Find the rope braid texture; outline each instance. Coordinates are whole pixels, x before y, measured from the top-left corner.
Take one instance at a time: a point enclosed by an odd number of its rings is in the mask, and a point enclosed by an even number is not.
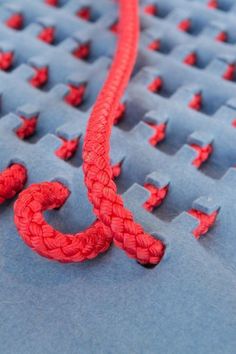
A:
[[[19,164],[13,164],[2,172],[1,174],[0,172],[0,204],[4,203],[7,200],[13,198],[16,194],[22,190],[26,181],[27,177],[27,172],[24,166],[23,166]]]
[[[82,261],[96,257],[98,254],[107,250],[113,240],[116,245],[125,251],[128,256],[137,260],[143,264],[156,264],[160,262],[165,250],[164,244],[145,232],[140,225],[135,222],[132,213],[124,207],[124,203],[118,194],[113,178],[109,155],[111,129],[121,98],[128,83],[136,59],[139,31],[138,6],[138,0],[120,0],[119,38],[116,53],[107,79],[98,97],[89,120],[85,137],[83,151],[83,166],[85,181],[88,191],[88,197],[94,208],[94,212],[98,219],[86,231],[73,235],[66,235],[54,229],[44,221],[42,212],[49,209],[61,207],[68,197],[70,193],[67,188],[58,182],[47,182],[33,185],[21,193],[14,206],[15,218],[15,223],[19,233],[25,242],[38,253],[43,256],[63,262],[75,262]]]

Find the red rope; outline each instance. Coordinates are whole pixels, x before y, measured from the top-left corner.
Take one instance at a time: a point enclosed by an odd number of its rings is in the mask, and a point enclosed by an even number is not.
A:
[[[165,247],[161,241],[152,237],[143,230],[141,226],[135,222],[132,213],[124,207],[123,201],[117,193],[117,189],[113,179],[109,156],[111,130],[120,100],[128,83],[136,58],[139,31],[138,10],[138,0],[120,0],[119,40],[115,57],[107,79],[98,97],[89,120],[85,137],[83,152],[85,182],[88,189],[88,196],[93,205],[95,213],[99,220],[94,223],[88,230],[74,236],[63,234],[55,230],[44,221],[42,213],[44,210],[60,207],[65,201],[69,194],[68,190],[58,182],[36,184],[21,193],[15,205],[15,223],[20,234],[26,243],[41,255],[61,261],[80,261],[96,257],[97,254],[106,250],[111,242],[111,234],[116,245],[125,251],[129,257],[137,259],[141,264],[157,264],[163,256]]]
[[[65,202],[69,195],[68,189],[58,182],[46,183],[31,185],[28,189],[22,192],[14,207],[15,215],[15,222],[20,234],[25,242],[29,246],[41,255],[51,259],[57,260],[61,262],[78,262],[94,258],[100,253],[105,251],[110,245],[112,239],[109,230],[99,221],[94,222],[85,232],[78,233],[74,235],[67,234],[63,234],[47,224],[42,215],[42,211],[55,208],[60,208]]]
[[[22,190],[27,178],[27,173],[26,168],[19,164],[14,164],[9,167],[9,168],[5,169],[1,174],[0,172],[0,204],[1,204],[7,200],[13,198],[18,192]]]

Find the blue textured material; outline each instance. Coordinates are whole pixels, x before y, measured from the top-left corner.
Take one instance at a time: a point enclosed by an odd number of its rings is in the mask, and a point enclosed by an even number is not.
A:
[[[5,202],[0,209],[0,354],[76,354],[171,353],[175,354],[204,353],[235,354],[236,342],[236,190],[236,129],[231,125],[236,116],[236,77],[231,83],[221,78],[228,65],[236,62],[236,5],[234,0],[218,0],[219,10],[207,9],[207,1],[167,0],[141,1],[141,17],[142,31],[139,54],[134,75],[124,98],[126,109],[124,118],[113,130],[111,142],[111,158],[113,165],[122,161],[122,174],[116,181],[127,205],[147,231],[163,239],[167,246],[165,257],[157,267],[148,270],[127,257],[123,252],[113,247],[105,254],[92,261],[81,264],[58,264],[40,257],[25,246],[17,234],[13,221],[13,202]],[[0,50],[12,49],[15,54],[13,68],[7,72],[0,72],[1,112],[0,127],[0,170],[4,170],[10,163],[19,161],[26,166],[29,174],[27,185],[42,181],[60,180],[69,187],[71,194],[65,205],[59,210],[46,213],[48,222],[64,232],[76,232],[88,226],[94,218],[86,194],[81,165],[81,147],[89,113],[104,80],[114,52],[116,37],[108,28],[117,20],[117,8],[110,0],[61,0],[59,8],[47,6],[40,0],[0,0]],[[198,220],[186,212],[193,207],[208,214],[219,209],[217,221],[213,228],[199,240],[194,239],[192,232],[198,225]],[[162,205],[151,214],[142,207],[151,194],[143,187],[144,183],[151,183],[159,187],[169,186],[169,192]],[[70,83],[77,84],[87,82],[85,100],[79,108],[73,108],[63,101]],[[14,132],[21,123],[19,115],[29,118],[39,112],[38,127],[34,136],[22,142]],[[55,152],[61,145],[60,136],[69,139],[80,137],[80,146],[74,157],[67,162],[56,157]],[[41,90],[32,88],[28,82],[34,73],[32,66],[49,66],[49,81]],[[197,152],[188,144],[203,145],[213,144],[213,155],[197,170],[192,164]],[[155,148],[148,141],[153,134],[150,123],[167,123],[166,139]],[[25,22],[23,30],[15,31],[8,28],[3,24],[11,13],[17,11],[23,14]],[[56,37],[54,45],[46,44],[36,38],[41,28],[46,25],[55,26]],[[77,45],[90,41],[91,52],[87,61],[78,60],[71,54]],[[82,6],[92,6],[92,22],[85,22],[74,15]],[[199,113],[187,107],[193,95],[202,92],[203,106]],[[147,87],[158,75],[163,79],[164,85],[159,94],[149,92]],[[191,52],[198,53],[196,67],[189,67],[181,62]],[[177,29],[178,22],[186,18],[191,20],[192,26],[188,34]],[[157,5],[157,16],[145,15],[142,9],[147,4]],[[223,43],[213,40],[220,30],[228,32],[228,43]],[[149,51],[146,46],[154,40],[161,40],[160,52]]]

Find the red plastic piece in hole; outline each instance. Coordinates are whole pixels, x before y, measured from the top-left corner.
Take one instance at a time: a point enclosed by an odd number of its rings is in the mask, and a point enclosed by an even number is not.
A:
[[[86,21],[89,21],[91,18],[91,11],[89,7],[82,7],[81,9],[76,12],[76,15]]]
[[[192,108],[193,109],[198,111],[201,110],[202,106],[202,95],[200,93],[196,93],[198,94],[195,94],[190,102],[189,101],[188,107]]]
[[[217,41],[226,42],[228,41],[228,34],[225,32],[223,31],[219,33],[215,38]]]
[[[148,49],[155,51],[159,51],[160,49],[161,44],[160,40],[156,40],[152,41],[148,46]]]
[[[34,67],[35,73],[35,74],[31,80],[28,82],[30,82],[32,86],[36,87],[40,87],[44,85],[48,80],[48,68],[46,67],[38,68]]]
[[[227,67],[227,68],[223,76],[224,79],[227,80],[231,81],[235,78],[234,77],[236,66],[235,64],[229,64]]]
[[[71,158],[75,153],[78,148],[79,142],[79,138],[74,139],[70,140],[67,140],[61,137],[62,143],[61,147],[56,150],[55,154],[60,158],[64,160],[67,160]]]
[[[0,52],[0,68],[1,70],[5,70],[9,69],[12,65],[13,60],[14,56],[13,52]]]
[[[5,23],[7,26],[13,29],[18,30],[22,28],[23,26],[23,16],[21,14],[17,13],[16,13],[12,15],[11,15]]]
[[[210,0],[207,5],[209,8],[214,9],[218,8],[218,1],[216,0]]]
[[[84,96],[86,87],[85,85],[81,85],[77,87],[72,85],[68,85],[69,89],[70,89],[69,93],[65,96],[64,100],[69,104],[73,106],[78,106],[82,103]]]
[[[189,19],[185,19],[181,21],[178,25],[178,29],[182,31],[187,32],[190,30],[191,25],[191,21]]]
[[[215,211],[209,215],[200,211],[195,209],[192,209],[188,211],[189,214],[193,216],[199,220],[199,226],[193,231],[193,235],[194,235],[196,239],[198,239],[203,235],[207,233],[209,229],[213,226],[216,220],[218,213],[218,211]]]
[[[55,29],[52,27],[46,27],[48,28],[43,28],[41,32],[40,33],[37,38],[49,44],[53,43],[55,34]]]
[[[235,118],[232,122],[232,125],[235,129],[236,127],[236,120]]]
[[[158,77],[155,79],[149,84],[148,89],[149,91],[154,92],[159,92],[161,89],[163,85],[163,80],[159,77]]]
[[[162,203],[166,196],[168,192],[168,186],[162,187],[164,188],[159,188],[151,184],[147,183],[143,185],[150,193],[151,194],[148,200],[143,205],[145,209],[151,212],[153,211],[153,209],[157,207]]]
[[[75,49],[73,53],[73,55],[79,59],[85,59],[89,56],[90,48],[89,44],[87,43],[83,44],[82,44],[78,46],[79,47]]]
[[[197,156],[192,163],[195,167],[199,168],[209,157],[212,153],[213,152],[213,148],[211,144],[209,144],[203,147],[199,146],[195,144],[191,144],[190,146],[195,150],[197,151]]]
[[[58,0],[45,0],[44,2],[49,5],[52,6],[56,6],[54,7],[58,6]]]
[[[113,179],[114,179],[120,176],[121,172],[122,164],[121,162],[116,164],[112,166],[111,167],[112,171],[112,175]]]
[[[146,123],[155,131],[153,135],[149,140],[149,143],[154,146],[155,146],[165,138],[166,132],[166,124],[162,123],[160,124]]]
[[[195,65],[197,61],[197,57],[196,53],[193,52],[189,54],[184,58],[183,62],[188,65],[193,66]]]
[[[26,117],[21,116],[20,118],[22,119],[22,125],[18,128],[16,132],[17,136],[21,139],[24,139],[29,137],[33,135],[35,132],[37,124],[37,121],[38,117],[33,117],[29,119],[24,118]]]
[[[115,115],[114,118],[113,124],[115,125],[119,123],[121,121],[124,116],[124,115],[126,108],[124,103],[120,103],[118,107]]]
[[[157,7],[153,4],[149,4],[151,5],[147,5],[144,7],[144,11],[146,14],[154,16],[157,15]]]
[[[111,32],[115,33],[119,32],[118,31],[119,22],[117,21],[111,25],[110,30]]]
[[[19,164],[13,164],[2,172],[0,174],[0,204],[1,204],[6,201],[5,200],[13,198],[16,194],[22,190],[27,178],[27,172],[25,167]]]

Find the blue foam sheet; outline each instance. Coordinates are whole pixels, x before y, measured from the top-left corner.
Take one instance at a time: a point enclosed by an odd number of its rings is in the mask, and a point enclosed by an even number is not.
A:
[[[122,161],[122,172],[116,182],[126,204],[146,230],[164,241],[167,247],[164,258],[158,266],[148,270],[127,257],[122,251],[114,247],[94,260],[80,264],[60,264],[46,260],[31,251],[18,236],[13,220],[13,200],[0,205],[0,354],[150,354],[163,353],[184,354],[195,353],[234,354],[236,345],[236,235],[236,128],[231,124],[236,117],[236,74],[231,82],[222,78],[227,66],[236,63],[236,6],[234,0],[218,0],[218,9],[208,9],[206,0],[141,0],[140,5],[141,31],[139,54],[133,76],[124,98],[126,109],[123,119],[113,129],[111,141],[111,162],[115,164]],[[0,170],[4,170],[10,163],[19,162],[26,166],[29,175],[27,185],[38,182],[59,180],[67,185],[71,192],[69,199],[60,210],[48,212],[44,215],[49,223],[61,231],[74,233],[87,227],[94,219],[83,181],[81,150],[87,121],[94,102],[109,69],[116,43],[116,35],[109,29],[117,21],[117,5],[109,0],[61,0],[58,7],[47,6],[43,0],[0,0],[0,50],[13,49],[15,55],[12,68],[8,72],[0,71]],[[220,210],[216,223],[199,241],[194,238],[193,231],[198,225],[198,220],[186,212],[193,207],[206,213]],[[142,207],[151,194],[143,187],[146,182],[159,186],[169,183],[169,192],[162,205],[150,213]],[[22,141],[15,133],[21,122],[19,115],[31,115],[34,111],[39,114],[37,130],[34,136]],[[84,102],[77,108],[71,107],[63,101],[71,82],[78,84],[85,81],[87,85]],[[61,137],[68,139],[80,138],[79,148],[72,159],[65,162],[54,154],[61,145]],[[49,69],[49,82],[41,89],[33,88],[28,82],[34,73],[33,65],[47,65]],[[210,143],[213,147],[213,154],[198,170],[192,164],[197,152],[191,147],[193,143],[203,146]],[[148,142],[153,133],[150,122],[157,124],[166,122],[166,139],[155,147]],[[48,24],[55,27],[56,34],[54,43],[49,45],[37,39],[39,29]],[[23,14],[24,26],[19,32],[6,27],[5,20],[14,12]],[[72,55],[77,44],[90,42],[90,54],[87,60],[79,60]],[[188,107],[189,100],[197,92],[201,92],[203,99],[202,109],[198,112]],[[76,16],[76,11],[87,6],[91,7],[92,21],[84,21]],[[164,84],[159,93],[150,92],[146,87],[157,77],[161,77]],[[198,56],[195,66],[185,65],[182,60],[193,51]],[[186,18],[192,22],[189,32],[178,31],[177,25]],[[145,5],[155,5],[158,13],[154,16],[145,14]],[[147,50],[147,46],[154,40],[160,40],[160,51]],[[226,44],[215,40],[216,35],[222,31],[228,34]]]

